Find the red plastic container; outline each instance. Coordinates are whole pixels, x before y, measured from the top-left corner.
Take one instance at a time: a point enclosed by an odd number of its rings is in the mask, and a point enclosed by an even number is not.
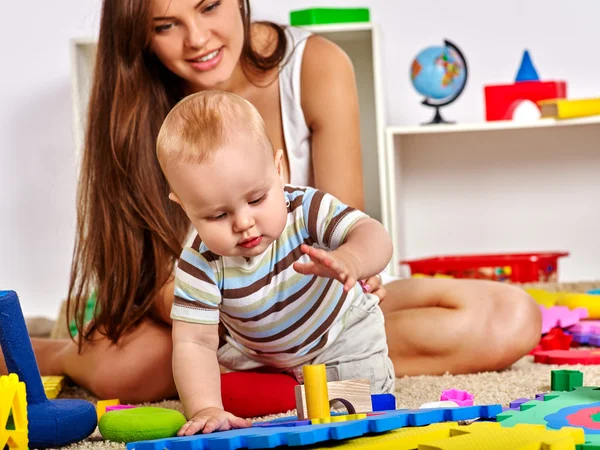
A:
[[[569,252],[541,252],[537,253],[488,254],[476,255],[461,255],[443,256],[412,260],[404,260],[400,262],[409,266],[412,275],[421,275],[430,276],[441,275],[456,278],[469,278],[516,282],[520,283],[557,281],[558,275],[558,258],[568,256]]]

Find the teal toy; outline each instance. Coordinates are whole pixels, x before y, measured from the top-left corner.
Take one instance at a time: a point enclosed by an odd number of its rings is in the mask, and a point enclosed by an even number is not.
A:
[[[153,407],[138,407],[134,408],[110,411],[103,414],[98,424],[98,428],[104,439],[112,441],[125,443],[174,437],[186,421],[185,416],[178,411],[172,409]]]

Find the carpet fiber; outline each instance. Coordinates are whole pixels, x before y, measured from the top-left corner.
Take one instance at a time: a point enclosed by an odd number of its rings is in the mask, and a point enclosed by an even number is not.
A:
[[[559,366],[535,364],[532,357],[526,356],[505,371],[463,375],[421,376],[397,379],[396,388],[397,408],[417,408],[424,403],[439,400],[442,390],[454,388],[468,391],[475,395],[475,404],[493,404],[498,403],[505,405],[518,398],[533,398],[538,393],[547,392],[550,388],[550,372]],[[85,441],[67,447],[72,450],[97,449],[125,449],[125,444],[105,442],[97,431]],[[591,289],[600,287],[600,282],[594,283],[547,284],[530,286],[542,287],[550,291],[559,291],[584,292]],[[596,366],[568,366],[569,369],[581,370],[584,374],[584,385],[592,386],[600,386],[600,365]],[[96,402],[95,398],[81,388],[75,387],[67,387],[60,396],[67,398],[83,398]],[[151,405],[181,410],[181,404],[176,401],[166,401]],[[295,411],[290,411],[287,415],[295,415]]]

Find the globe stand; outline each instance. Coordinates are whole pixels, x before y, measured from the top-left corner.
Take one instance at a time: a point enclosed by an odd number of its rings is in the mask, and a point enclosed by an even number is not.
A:
[[[422,123],[422,125],[441,124],[453,124],[457,122],[453,121],[448,121],[444,119],[441,115],[439,106],[427,105],[435,108],[435,113],[433,119],[429,122]]]

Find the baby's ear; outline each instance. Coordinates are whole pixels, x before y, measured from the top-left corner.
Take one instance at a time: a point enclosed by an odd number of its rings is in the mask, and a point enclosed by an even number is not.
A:
[[[280,178],[284,181],[283,159],[283,151],[282,149],[278,149],[275,153],[274,160],[277,172]]]

